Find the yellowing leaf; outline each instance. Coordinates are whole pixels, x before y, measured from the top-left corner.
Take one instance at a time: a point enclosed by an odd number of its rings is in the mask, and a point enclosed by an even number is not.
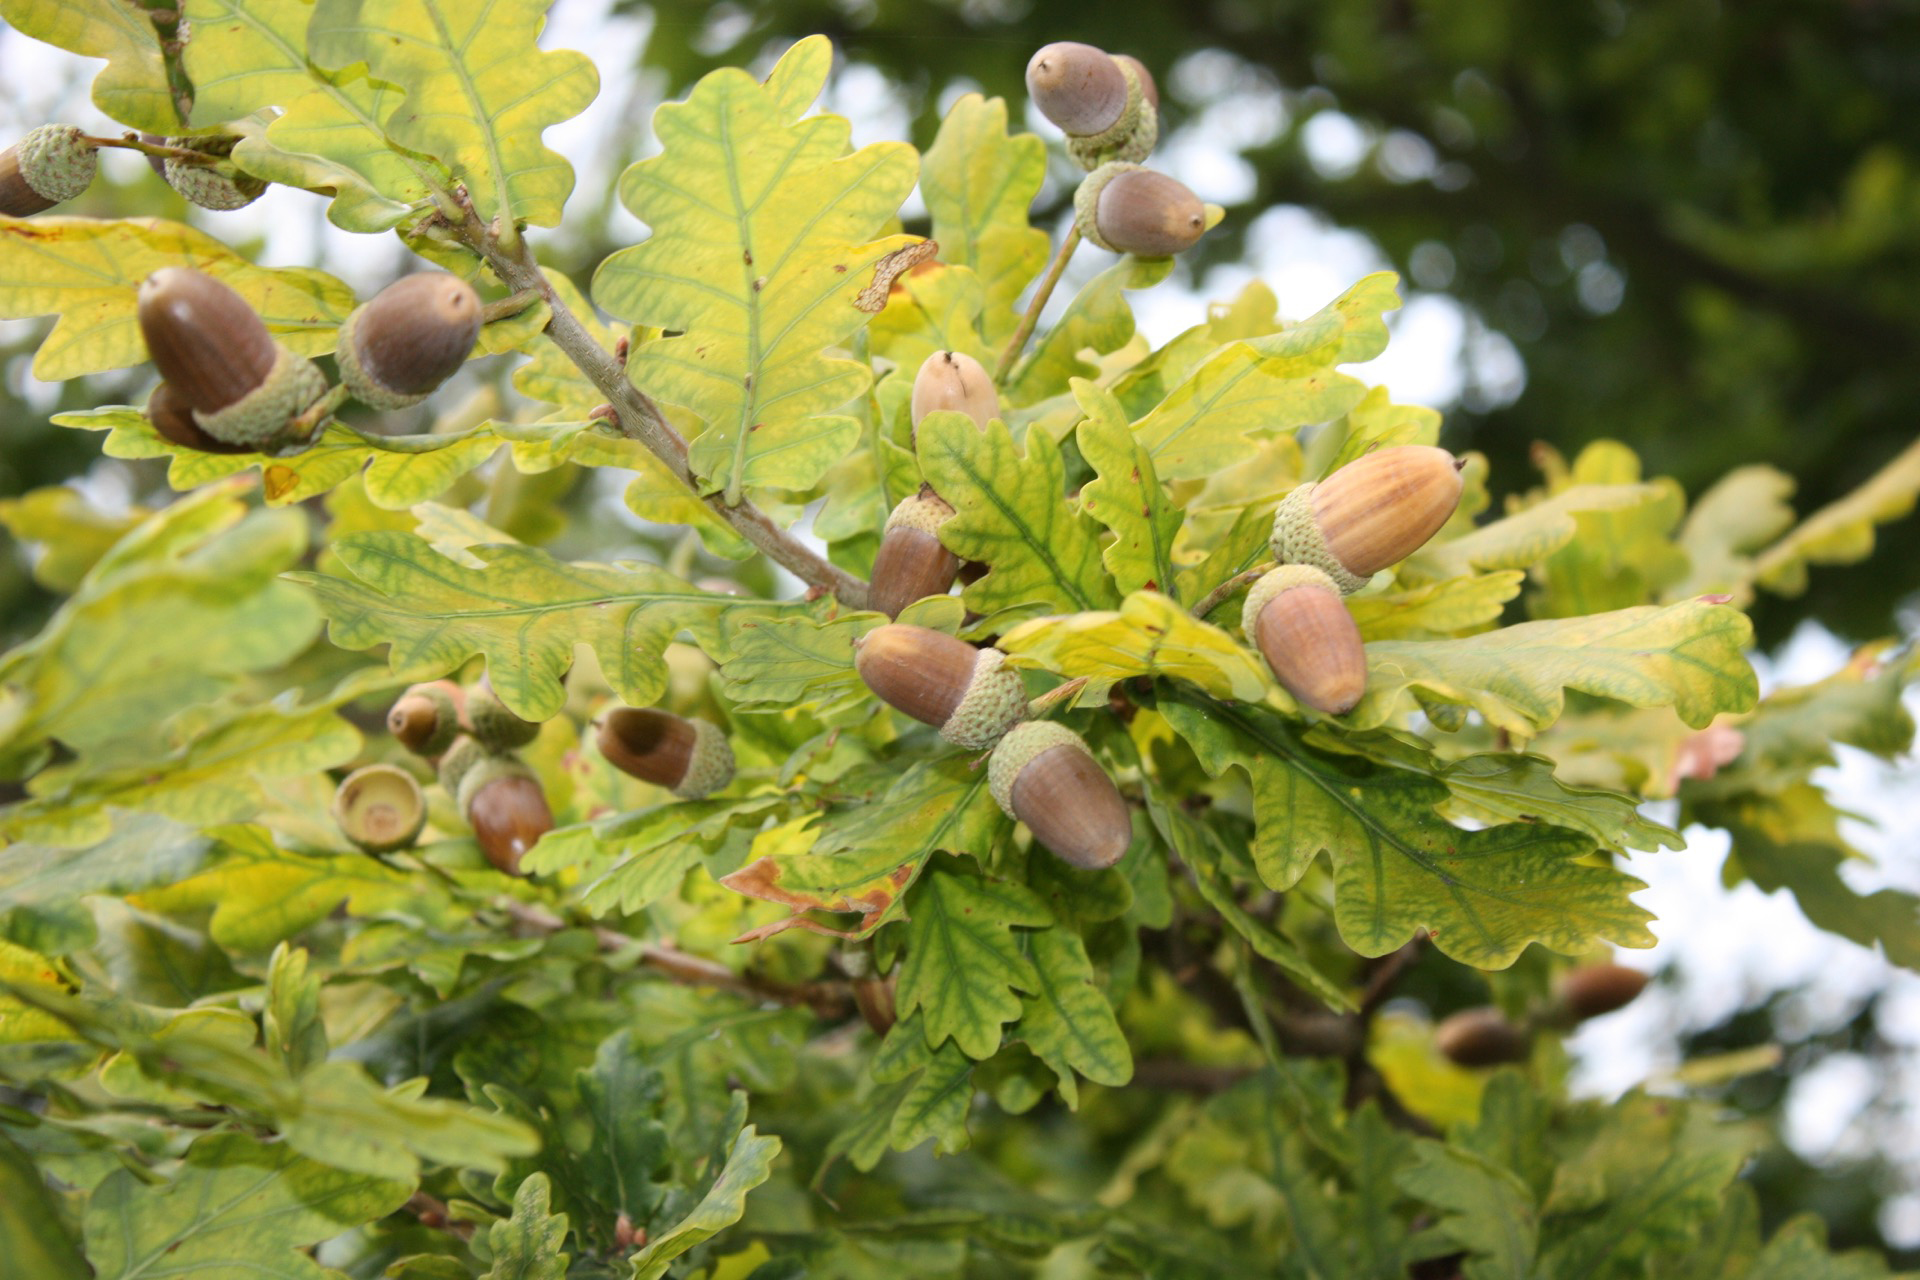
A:
[[[1428,639],[1478,632],[1500,620],[1505,604],[1519,594],[1525,575],[1518,569],[1431,582],[1419,586],[1376,593],[1368,592],[1347,599],[1348,607],[1366,640]]]
[[[1055,324],[1016,367],[1002,390],[1007,405],[1028,406],[1068,390],[1072,378],[1097,379],[1100,370],[1080,357],[1087,347],[1102,355],[1121,349],[1135,334],[1135,322],[1124,292],[1150,287],[1163,281],[1172,269],[1173,258],[1136,258],[1129,256],[1105,270],[1081,289]]]
[[[1076,442],[1099,477],[1081,488],[1081,507],[1116,535],[1103,552],[1103,561],[1121,591],[1159,591],[1171,596],[1177,592],[1171,555],[1183,518],[1159,482],[1151,456],[1135,437],[1118,402],[1104,388],[1075,378],[1072,391],[1087,417],[1076,429]]]
[[[910,380],[928,356],[937,351],[950,350],[968,354],[990,367],[994,358],[974,326],[984,300],[980,282],[970,268],[934,263],[898,278],[890,291],[885,308],[871,320],[870,332],[874,352],[895,364],[901,376]]]
[[[1010,630],[997,641],[1000,649],[1063,675],[1107,682],[1143,675],[1182,679],[1220,698],[1257,702],[1264,699],[1270,686],[1257,661],[1222,629],[1197,619],[1165,596],[1152,592],[1136,592],[1128,596],[1118,612],[1094,611],[1031,620]]]
[[[1006,341],[1019,321],[1013,304],[1048,260],[1048,236],[1028,223],[1028,211],[1046,175],[1046,147],[1040,138],[1031,134],[1007,135],[1007,103],[969,92],[953,103],[923,161],[919,187],[932,220],[932,237],[940,243],[942,260],[957,267],[970,267],[982,290],[971,314],[978,315],[981,337],[994,347]]]
[[[1770,466],[1756,464],[1731,470],[1695,500],[1677,537],[1690,565],[1687,577],[1667,589],[1663,599],[1672,601],[1702,594],[1728,594],[1736,605],[1743,606],[1751,599],[1754,573],[1752,554],[1788,530],[1794,523],[1794,511],[1787,501],[1795,488],[1793,478]]]
[[[151,512],[136,504],[120,514],[109,514],[93,507],[79,491],[63,484],[35,489],[19,497],[0,499],[0,523],[21,543],[39,543],[43,551],[33,566],[33,579],[52,591],[71,593],[102,554]]]
[[[92,100],[101,111],[131,128],[163,134],[177,133],[181,122],[169,84],[158,30],[142,7],[119,0],[2,0],[0,18],[22,34],[86,57],[105,58],[108,64],[93,81]]]
[[[356,303],[347,285],[318,269],[256,267],[212,237],[184,225],[159,219],[103,220],[44,216],[31,219],[0,219],[0,317],[17,318],[58,313],[60,318],[35,357],[34,376],[52,382],[141,363],[148,358],[136,319],[137,286],[154,271],[167,266],[191,267],[215,277],[241,294],[280,341],[299,354],[313,356],[333,350],[336,329]]]
[[[1559,718],[1568,688],[1641,707],[1672,706],[1685,724],[1701,728],[1722,712],[1751,710],[1758,696],[1757,680],[1744,654],[1751,641],[1751,623],[1737,610],[1702,599],[1665,606],[1644,606],[1582,617],[1526,623],[1457,640],[1376,642],[1367,646],[1368,688],[1347,722],[1360,728],[1384,725],[1420,701],[1471,707],[1496,728],[1530,737]]]
[[[574,182],[571,165],[541,141],[544,129],[581,113],[599,92],[598,75],[590,59],[575,51],[541,51],[537,44],[548,0],[491,0],[483,5],[449,0],[317,0],[308,29],[308,57],[322,67],[339,70],[365,61],[371,76],[399,87],[406,95],[381,121],[396,146],[442,161],[465,186],[482,221],[502,217],[509,238],[514,220],[556,227]]]
[[[1865,559],[1874,550],[1875,527],[1911,513],[1920,494],[1920,442],[1914,443],[1878,471],[1866,484],[1807,518],[1788,535],[1756,557],[1755,568],[1760,585],[1781,595],[1797,595],[1805,589],[1807,565],[1850,564]]]
[[[594,300],[615,316],[678,332],[641,345],[629,358],[628,376],[654,398],[691,409],[708,425],[692,442],[690,461],[697,475],[736,504],[748,486],[808,489],[854,442],[860,429],[855,419],[826,416],[867,389],[871,373],[859,363],[824,354],[862,328],[867,315],[854,305],[882,258],[914,241],[902,235],[870,240],[894,217],[915,178],[913,148],[901,143],[875,143],[848,156],[849,125],[837,115],[795,119],[823,85],[832,53],[823,37],[795,44],[764,86],[736,68],[704,76],[686,101],[662,106],[654,119],[663,152],[631,167],[620,182],[623,202],[653,230],[647,242],[606,258],[595,275]]]
[[[1444,578],[1466,576],[1477,571],[1527,568],[1547,558],[1573,539],[1578,531],[1576,513],[1594,511],[1617,511],[1662,500],[1664,493],[1658,486],[1647,484],[1625,485],[1579,485],[1457,537],[1442,536],[1411,555],[1395,569],[1402,582],[1422,583]]]

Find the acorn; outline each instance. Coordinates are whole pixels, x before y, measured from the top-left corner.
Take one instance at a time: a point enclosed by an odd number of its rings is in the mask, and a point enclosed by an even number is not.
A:
[[[468,769],[459,784],[456,803],[465,815],[485,856],[496,868],[509,875],[520,874],[520,859],[555,824],[548,803],[537,779],[524,764],[510,757],[487,757]]]
[[[413,845],[426,824],[427,805],[420,785],[408,771],[389,764],[372,764],[353,771],[338,785],[331,813],[344,836],[367,853],[383,853]]]
[[[1248,594],[1241,623],[1246,636],[1260,651],[1280,683],[1300,702],[1327,715],[1340,715],[1352,710],[1365,692],[1367,673],[1363,643],[1357,626],[1334,580],[1312,565],[1283,565],[1262,576]]]
[[[214,165],[198,164],[170,155],[162,159],[161,170],[165,181],[191,203],[213,211],[231,211],[250,205],[265,192],[268,183],[240,171],[229,173]],[[229,157],[241,139],[235,135],[202,137],[171,137],[164,140],[166,146],[218,157]]]
[[[26,218],[83,194],[90,187],[98,168],[97,151],[77,125],[51,124],[38,127],[0,154],[0,215]]]
[[[1112,162],[1094,171],[1082,182],[1075,195],[1076,225],[1086,238],[1101,248],[1142,257],[1166,257],[1191,247],[1206,230],[1206,207],[1187,187],[1170,177],[1124,162]]]
[[[913,718],[939,728],[942,739],[971,751],[991,747],[1026,716],[1027,702],[1024,684],[1017,670],[1005,666],[1005,655],[995,648],[979,649],[947,634],[927,628],[898,623],[879,626],[855,642],[855,667],[861,678],[882,701]]]
[[[462,720],[466,701],[465,692],[451,681],[444,680],[410,686],[389,710],[387,721],[390,733],[410,752],[426,757],[439,756],[446,752],[462,729]]]
[[[161,381],[150,395],[145,414],[162,437],[176,444],[205,452],[229,454],[251,452],[246,446],[227,444],[215,439],[202,430],[192,416],[192,410],[178,391],[169,383]]]
[[[699,799],[726,787],[734,777],[735,761],[725,733],[707,720],[686,718],[655,708],[616,707],[600,719],[596,737],[600,751],[610,764],[635,778],[667,788],[682,799]]]
[[[1028,721],[1012,728],[995,747],[989,765],[989,790],[1005,813],[1028,826],[1037,841],[1067,863],[1083,869],[1098,869],[1113,865],[1125,854],[1132,840],[1131,814],[1123,797],[1077,733],[1053,721]]]
[[[902,500],[889,515],[873,567],[867,606],[895,618],[910,603],[928,596],[945,595],[954,583],[962,562],[938,540],[937,529],[954,515],[954,509],[924,484],[918,493]]]
[[[209,275],[184,267],[168,267],[152,273],[138,287],[137,315],[151,358],[165,381],[190,408],[193,420],[206,434],[223,443],[261,450],[285,445],[289,421],[322,397],[328,384],[317,366],[276,343],[259,317],[239,294]]]
[[[1524,1062],[1530,1055],[1530,1037],[1525,1030],[1509,1021],[1498,1009],[1491,1006],[1481,1006],[1460,1011],[1444,1019],[1435,1030],[1435,1044],[1439,1051],[1456,1065],[1473,1068]]]
[[[440,757],[437,767],[437,781],[448,794],[457,797],[462,783],[469,772],[490,757],[485,749],[475,740],[468,736],[462,735],[457,737]]]
[[[1400,561],[1426,543],[1442,527],[1458,505],[1462,493],[1461,462],[1442,448],[1409,445],[1384,448],[1368,453],[1323,480],[1299,485],[1282,500],[1275,514],[1271,543],[1275,559],[1283,564],[1310,564],[1323,570],[1346,594],[1359,590],[1378,571]]]
[[[483,683],[468,694],[466,700],[467,717],[474,737],[489,753],[502,754],[530,743],[539,733],[540,723],[523,720],[506,708],[489,686]]]
[[[1580,966],[1563,975],[1556,986],[1556,1005],[1558,1011],[1575,1023],[1617,1011],[1637,998],[1648,984],[1648,975],[1638,970],[1610,963]]]
[[[1031,100],[1040,111],[1068,135],[1068,153],[1085,168],[1092,169],[1109,160],[1143,160],[1158,139],[1157,88],[1148,94],[1152,81],[1135,58],[1116,58],[1093,46],[1075,42],[1055,42],[1038,50],[1027,65],[1026,82]]]
[[[1145,100],[1158,111],[1160,99],[1155,81],[1145,64],[1131,55],[1114,53],[1113,58],[1125,70],[1131,70],[1139,82]]]
[[[402,278],[353,311],[340,330],[337,357],[342,381],[355,398],[375,409],[394,410],[420,403],[458,370],[472,352],[483,322],[483,308],[477,292],[465,281],[446,272],[422,272]]]
[[[910,409],[912,426],[917,427],[929,412],[948,410],[965,413],[982,429],[999,414],[999,403],[993,380],[978,360],[967,354],[955,351],[936,351],[923,362],[914,379]]]

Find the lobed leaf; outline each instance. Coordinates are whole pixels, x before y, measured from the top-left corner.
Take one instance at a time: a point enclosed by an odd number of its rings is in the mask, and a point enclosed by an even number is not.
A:
[[[1053,327],[1041,337],[1003,385],[1003,402],[1016,406],[1029,406],[1069,390],[1073,378],[1097,379],[1101,371],[1081,357],[1086,348],[1103,355],[1119,350],[1135,335],[1135,321],[1124,293],[1149,287],[1163,281],[1172,269],[1173,258],[1136,258],[1127,256],[1095,277],[1076,294]]]
[[[1755,577],[1761,586],[1780,595],[1794,596],[1805,590],[1808,566],[1858,563],[1872,553],[1875,543],[1875,527],[1911,513],[1920,494],[1920,442],[1915,442],[1890,461],[1859,488],[1814,513],[1780,540],[1754,558]]]
[[[1008,114],[1005,100],[968,93],[953,102],[922,162],[920,190],[932,222],[932,238],[940,244],[943,261],[955,267],[970,269],[981,290],[968,319],[977,316],[984,343],[995,347],[1007,340],[1019,321],[1014,306],[1024,289],[1044,268],[1048,254],[1047,233],[1029,225],[1028,212],[1044,181],[1047,166],[1045,142],[1032,134],[1007,135]]]
[[[1498,622],[1508,601],[1518,595],[1526,574],[1518,570],[1509,570],[1430,582],[1420,586],[1377,593],[1369,591],[1347,599],[1347,604],[1365,640],[1423,640],[1477,633]]]
[[[1097,478],[1081,488],[1081,508],[1115,534],[1102,553],[1103,563],[1122,592],[1159,591],[1178,600],[1171,550],[1184,518],[1158,480],[1151,454],[1134,435],[1117,400],[1098,385],[1076,378],[1072,384],[1074,396],[1086,418],[1076,428],[1075,441]]]
[[[1023,1006],[1015,990],[1036,993],[1041,979],[1013,931],[1017,927],[1038,928],[1052,923],[1051,912],[1024,886],[937,867],[921,878],[909,899],[905,957],[897,978],[896,1003],[902,1019],[920,1009],[927,1045],[936,1048],[950,1037],[970,1059],[990,1058],[1000,1046],[1002,1026],[1019,1018]]]
[[[783,1148],[780,1138],[759,1135],[754,1126],[747,1126],[738,1133],[716,1178],[698,1204],[679,1222],[656,1236],[632,1258],[633,1280],[661,1280],[673,1260],[738,1221],[745,1213],[745,1196],[771,1176],[773,1161]]]
[[[1069,677],[1083,677],[1108,684],[1128,677],[1156,675],[1184,680],[1218,697],[1260,703],[1267,695],[1270,685],[1257,660],[1220,628],[1197,619],[1167,597],[1150,591],[1137,591],[1127,597],[1119,611],[1094,611],[1036,619],[1017,625],[999,638],[996,645],[1008,653]]]
[[[1081,936],[1067,927],[1056,925],[1050,928],[1021,932],[1017,937],[1037,979],[1036,989],[1022,998],[1017,1034],[1056,1075],[1062,1099],[1077,1110],[1078,1094],[1075,1071],[1096,1083],[1117,1087],[1128,1083],[1133,1073],[1132,1054],[1107,997],[1098,984]]]
[[[550,1212],[550,1186],[546,1173],[536,1173],[523,1180],[514,1195],[511,1217],[490,1226],[488,1241],[494,1262],[481,1280],[564,1280],[570,1255],[562,1250],[568,1230],[568,1215]]]
[[[134,129],[170,135],[181,128],[181,120],[169,80],[161,38],[153,22],[140,7],[117,0],[0,0],[0,18],[24,35],[86,57],[107,59],[107,64],[93,80],[92,102],[105,114]]]
[[[1584,512],[1618,511],[1663,500],[1665,492],[1653,484],[1618,485],[1577,485],[1459,536],[1447,537],[1445,531],[1396,567],[1396,575],[1404,582],[1415,584],[1491,571],[1530,568],[1571,542],[1578,532],[1577,514]]]

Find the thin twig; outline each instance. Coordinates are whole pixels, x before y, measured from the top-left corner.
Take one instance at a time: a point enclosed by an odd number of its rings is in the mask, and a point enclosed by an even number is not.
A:
[[[1204,619],[1221,603],[1243,587],[1257,580],[1274,567],[1271,561],[1234,575],[1207,594],[1191,611],[1194,617]]]
[[[1068,230],[1026,310],[1018,327],[1003,351],[994,375],[995,385],[1004,385],[1041,315],[1081,238],[1078,226]]]
[[[196,165],[211,166],[219,163],[220,157],[204,152],[162,144],[150,143],[131,133],[117,137],[108,137],[83,134],[80,140],[96,148],[118,148],[131,150],[153,157],[174,160]]]
[[[288,422],[287,438],[298,441],[301,449],[306,447],[316,427],[350,398],[352,394],[343,383],[332,387],[319,400]]]
[[[620,361],[604,349],[560,297],[539,268],[524,237],[517,238],[509,251],[469,212],[456,229],[463,241],[483,256],[500,280],[513,290],[533,290],[548,303],[552,315],[545,333],[614,406],[614,419],[623,433],[637,440],[664,463],[674,476],[760,551],[810,585],[833,593],[846,608],[864,608],[867,600],[867,582],[843,570],[809,548],[751,502],[728,505],[719,494],[704,494],[689,465],[687,444],[652,401],[626,377]]]
[[[482,325],[498,322],[522,313],[541,299],[540,291],[533,289],[519,289],[505,297],[486,304],[482,308]]]

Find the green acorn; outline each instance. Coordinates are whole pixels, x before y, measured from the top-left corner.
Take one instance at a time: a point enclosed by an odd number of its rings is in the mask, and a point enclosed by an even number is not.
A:
[[[245,207],[259,198],[267,188],[267,182],[237,171],[229,175],[216,166],[193,163],[177,157],[165,157],[162,161],[162,173],[167,183],[192,204],[214,211],[229,211]],[[165,140],[166,146],[218,157],[229,157],[241,139],[235,135],[205,137],[172,137]]]
[[[1206,230],[1207,208],[1186,186],[1171,178],[1126,162],[1110,162],[1093,171],[1081,184],[1075,195],[1076,224],[1082,235],[1101,248],[1142,257],[1167,257],[1191,247]]]
[[[52,124],[35,128],[13,146],[0,153],[0,214],[20,218],[40,213],[87,191],[97,173],[98,152],[76,125]]]
[[[1042,845],[1069,864],[1086,870],[1112,866],[1125,854],[1132,840],[1131,816],[1125,801],[1078,734],[1053,721],[1029,721],[1013,727],[995,747],[989,765],[990,792],[1007,815],[1026,824]]]
[[[1364,587],[1373,574],[1405,558],[1424,544],[1444,525],[1459,503],[1463,485],[1459,472],[1462,463],[1442,448],[1409,445],[1383,448],[1367,453],[1318,482],[1299,485],[1284,498],[1275,513],[1271,542],[1275,559],[1283,564],[1310,564],[1322,570],[1347,594]]]
[[[524,720],[508,710],[489,687],[483,683],[468,694],[467,713],[473,735],[488,752],[499,754],[509,752],[530,742],[539,734],[539,723]]]
[[[410,686],[389,710],[387,721],[390,732],[409,752],[426,757],[440,756],[447,751],[461,731],[466,698],[464,690],[451,681],[443,680]]]
[[[139,287],[137,313],[151,358],[172,392],[189,406],[194,422],[209,436],[224,443],[263,451],[298,442],[288,438],[288,423],[326,392],[326,379],[316,366],[273,340],[264,323],[240,295],[212,277],[190,268],[169,266],[149,275]]]
[[[894,618],[910,604],[926,596],[946,595],[958,575],[961,561],[938,540],[937,530],[954,515],[954,509],[924,484],[919,492],[902,500],[890,514],[874,562],[867,605]]]
[[[641,780],[670,789],[682,799],[699,799],[724,788],[733,778],[736,763],[725,734],[715,725],[701,719],[691,719],[653,708],[618,707],[602,716],[595,739],[603,756],[618,769]]]
[[[880,626],[856,641],[855,664],[858,674],[876,696],[911,717],[939,728],[944,740],[972,751],[990,747],[1026,716],[1027,703],[1024,684],[1016,670],[1005,666],[1005,655],[996,649],[978,649],[952,636],[927,628],[898,623]]]
[[[509,875],[520,875],[520,859],[554,824],[550,807],[536,777],[523,763],[511,757],[490,756],[471,766],[461,779],[456,797],[458,807],[464,813],[484,854],[497,869]]]
[[[481,299],[468,282],[446,272],[420,272],[397,281],[351,313],[340,331],[337,356],[342,382],[356,399],[376,409],[393,410],[419,403],[457,371],[471,353],[483,322]]]
[[[353,771],[338,786],[331,811],[338,826],[351,842],[368,853],[383,853],[411,846],[424,828],[428,809],[420,785],[408,771],[389,764],[374,764]]]

